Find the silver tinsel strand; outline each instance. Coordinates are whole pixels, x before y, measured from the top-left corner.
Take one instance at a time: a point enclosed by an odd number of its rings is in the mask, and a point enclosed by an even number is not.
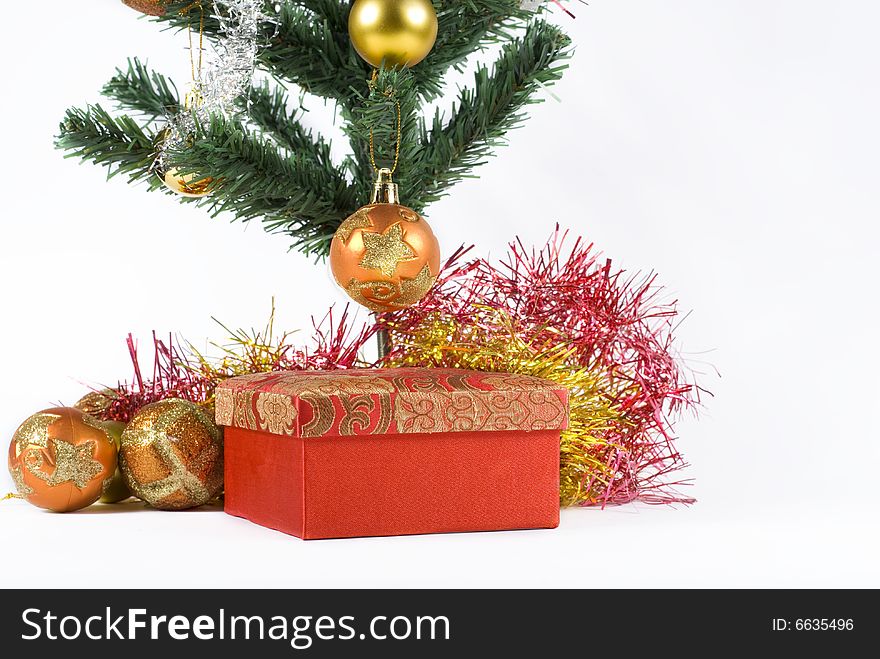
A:
[[[239,98],[249,90],[255,68],[256,56],[259,50],[258,37],[261,24],[273,21],[262,10],[263,0],[213,0],[210,4],[213,9],[213,16],[220,24],[220,37],[216,43],[216,56],[200,80],[196,81],[192,94],[201,100],[190,107],[182,107],[176,116],[169,119],[166,136],[160,147],[156,163],[157,172],[164,173],[171,165],[169,154],[187,147],[191,143],[197,126],[209,123],[212,115],[233,115]],[[207,0],[202,11],[208,11]]]

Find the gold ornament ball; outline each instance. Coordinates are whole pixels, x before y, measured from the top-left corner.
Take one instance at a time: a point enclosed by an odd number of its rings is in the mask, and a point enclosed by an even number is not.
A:
[[[100,500],[103,503],[117,503],[129,498],[132,496],[121,471],[117,465],[112,477],[105,484]],[[106,421],[103,425],[108,435],[115,443],[118,451],[121,449],[121,439],[123,431],[125,430],[126,424],[116,421]]]
[[[438,241],[426,220],[413,210],[405,206],[393,203],[376,203],[361,208],[343,222],[335,233],[330,250],[330,267],[336,281],[356,302],[376,312],[396,311],[415,304],[431,289],[439,273],[440,250]]]
[[[196,507],[207,503],[219,494],[223,485],[223,433],[205,411],[193,403],[178,399],[168,399],[142,407],[132,419],[122,434],[119,464],[127,485],[132,493],[155,508],[166,510],[178,510]]]
[[[79,410],[88,415],[100,418],[108,411],[114,401],[117,397],[117,391],[108,388],[98,391],[91,391],[80,398],[72,407]]]
[[[198,198],[206,196],[210,194],[214,179],[211,176],[196,180],[197,175],[193,173],[181,176],[176,168],[170,168],[165,173],[162,179],[165,185],[175,193],[182,196],[192,198]]]
[[[35,506],[57,512],[69,512],[89,506],[100,498],[106,484],[111,478],[117,464],[117,448],[101,422],[73,408],[49,408],[31,416],[16,430],[9,448],[8,468],[16,484],[19,495]]]
[[[429,0],[356,0],[352,6],[349,17],[349,34],[354,47],[361,57],[374,67],[379,67],[384,62],[386,67],[414,66],[425,58],[434,46],[438,31],[438,20],[432,4]]]

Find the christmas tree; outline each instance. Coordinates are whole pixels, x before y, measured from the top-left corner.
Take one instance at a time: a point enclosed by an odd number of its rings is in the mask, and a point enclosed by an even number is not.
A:
[[[436,42],[428,57],[413,67],[373,67],[357,54],[349,34],[348,21],[352,3],[347,0],[291,0],[264,3],[265,20],[258,26],[258,66],[274,78],[336,104],[351,151],[342,162],[333,162],[327,141],[303,126],[283,84],[257,84],[238,100],[240,113],[213,116],[198,126],[196,137],[170,154],[178,171],[218,181],[209,197],[181,201],[203,205],[216,214],[226,211],[242,222],[259,218],[266,231],[288,235],[294,248],[311,255],[325,256],[338,225],[367,200],[374,178],[370,147],[373,130],[376,161],[390,162],[396,158],[398,108],[400,113],[399,165],[394,175],[408,206],[419,212],[447,193],[504,142],[508,132],[526,120],[526,105],[543,100],[543,87],[560,79],[570,52],[568,36],[520,0],[432,0],[439,24]],[[126,174],[132,182],[145,181],[151,190],[164,189],[153,169],[167,119],[176,115],[182,107],[176,84],[133,58],[101,90],[124,114],[114,116],[99,104],[67,110],[56,144],[74,156],[108,167],[111,175]],[[492,45],[499,51],[492,66],[478,65],[472,85],[460,89],[450,112],[424,116],[423,106],[445,95],[444,77],[453,69],[461,70],[468,58]],[[154,20],[171,28],[191,29],[193,2],[150,1],[166,10]],[[203,31],[208,39],[221,37],[224,3],[204,0]]]

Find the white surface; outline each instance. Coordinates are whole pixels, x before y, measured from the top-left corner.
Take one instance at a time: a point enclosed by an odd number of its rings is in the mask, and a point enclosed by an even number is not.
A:
[[[303,541],[224,514],[218,509],[176,513],[149,510],[137,503],[125,506],[126,513],[99,504],[76,514],[60,515],[36,510],[18,501],[3,516],[4,527],[29,530],[28,542],[18,542],[14,556],[20,561],[26,551],[31,570],[6,569],[2,585],[27,588],[37,586],[120,587],[572,587],[606,588],[629,587],[857,587],[876,583],[876,519],[849,509],[784,509],[774,506],[744,506],[719,510],[705,503],[686,511],[638,505],[605,509],[570,509],[562,511],[561,527],[550,530]],[[76,550],[76,561],[43,560],[62,548],[67,556]]]
[[[605,510],[565,510],[559,530],[304,543],[213,511],[162,513],[131,506],[115,515],[100,507],[59,517],[17,501],[0,503],[0,564],[41,566],[0,571],[0,585],[235,586],[291,585],[332,586],[570,585],[575,586],[880,586],[880,529],[873,486],[880,450],[877,443],[876,263],[880,204],[880,88],[877,84],[879,6],[875,2],[650,0],[598,0],[576,10],[577,21],[558,16],[579,46],[570,70],[555,92],[564,100],[535,107],[530,122],[490,164],[429,211],[446,252],[463,242],[478,244],[478,253],[501,254],[506,241],[519,234],[526,244],[542,242],[559,220],[629,269],[655,269],[685,310],[695,310],[679,331],[684,350],[717,366],[724,377],[704,379],[715,394],[698,422],[687,418],[678,428],[699,503],[691,509],[628,507]],[[23,418],[55,401],[73,402],[89,383],[111,383],[131,373],[123,337],[132,330],[147,346],[151,330],[180,332],[193,341],[224,338],[212,315],[235,327],[263,325],[272,295],[277,296],[279,326],[308,328],[308,317],[343,299],[319,265],[287,250],[285,239],[233,224],[115,180],[105,184],[101,170],[64,161],[51,140],[66,106],[99,100],[98,89],[127,56],[138,54],[182,82],[188,71],[183,36],[160,32],[115,1],[52,3],[37,35],[29,27],[34,11],[24,2],[5,7],[0,51],[7,102],[0,106],[4,136],[0,300],[3,376],[0,380],[0,434],[8,438]],[[312,101],[308,121],[322,127],[332,122],[328,109]],[[80,555],[71,574],[51,557],[60,548]],[[106,570],[116,556],[122,569]]]

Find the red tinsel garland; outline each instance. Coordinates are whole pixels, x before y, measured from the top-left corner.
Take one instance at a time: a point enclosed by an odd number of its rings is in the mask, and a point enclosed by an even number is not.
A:
[[[595,451],[615,476],[598,488],[594,482],[581,482],[579,491],[592,494],[571,496],[584,504],[624,503],[636,500],[652,503],[692,502],[690,498],[675,492],[669,475],[686,466],[673,441],[672,419],[699,401],[699,389],[689,380],[674,350],[674,323],[679,315],[675,302],[662,302],[663,289],[656,284],[656,275],[627,277],[623,271],[614,270],[610,259],[602,259],[580,237],[566,250],[567,232],[556,231],[543,249],[526,249],[519,240],[510,244],[508,256],[498,265],[481,258],[458,267],[459,252],[452,258],[436,287],[415,307],[384,318],[382,324],[391,332],[395,346],[388,361],[443,366],[461,365],[463,353],[478,353],[482,348],[461,337],[478,336],[485,342],[514,328],[517,340],[539,352],[552,345],[569,347],[568,364],[603,376],[602,392],[620,415],[602,435],[606,445],[597,445]],[[440,322],[460,327],[447,347],[435,341],[429,348],[424,337]],[[497,315],[483,310],[498,312],[505,321],[500,327]]]

